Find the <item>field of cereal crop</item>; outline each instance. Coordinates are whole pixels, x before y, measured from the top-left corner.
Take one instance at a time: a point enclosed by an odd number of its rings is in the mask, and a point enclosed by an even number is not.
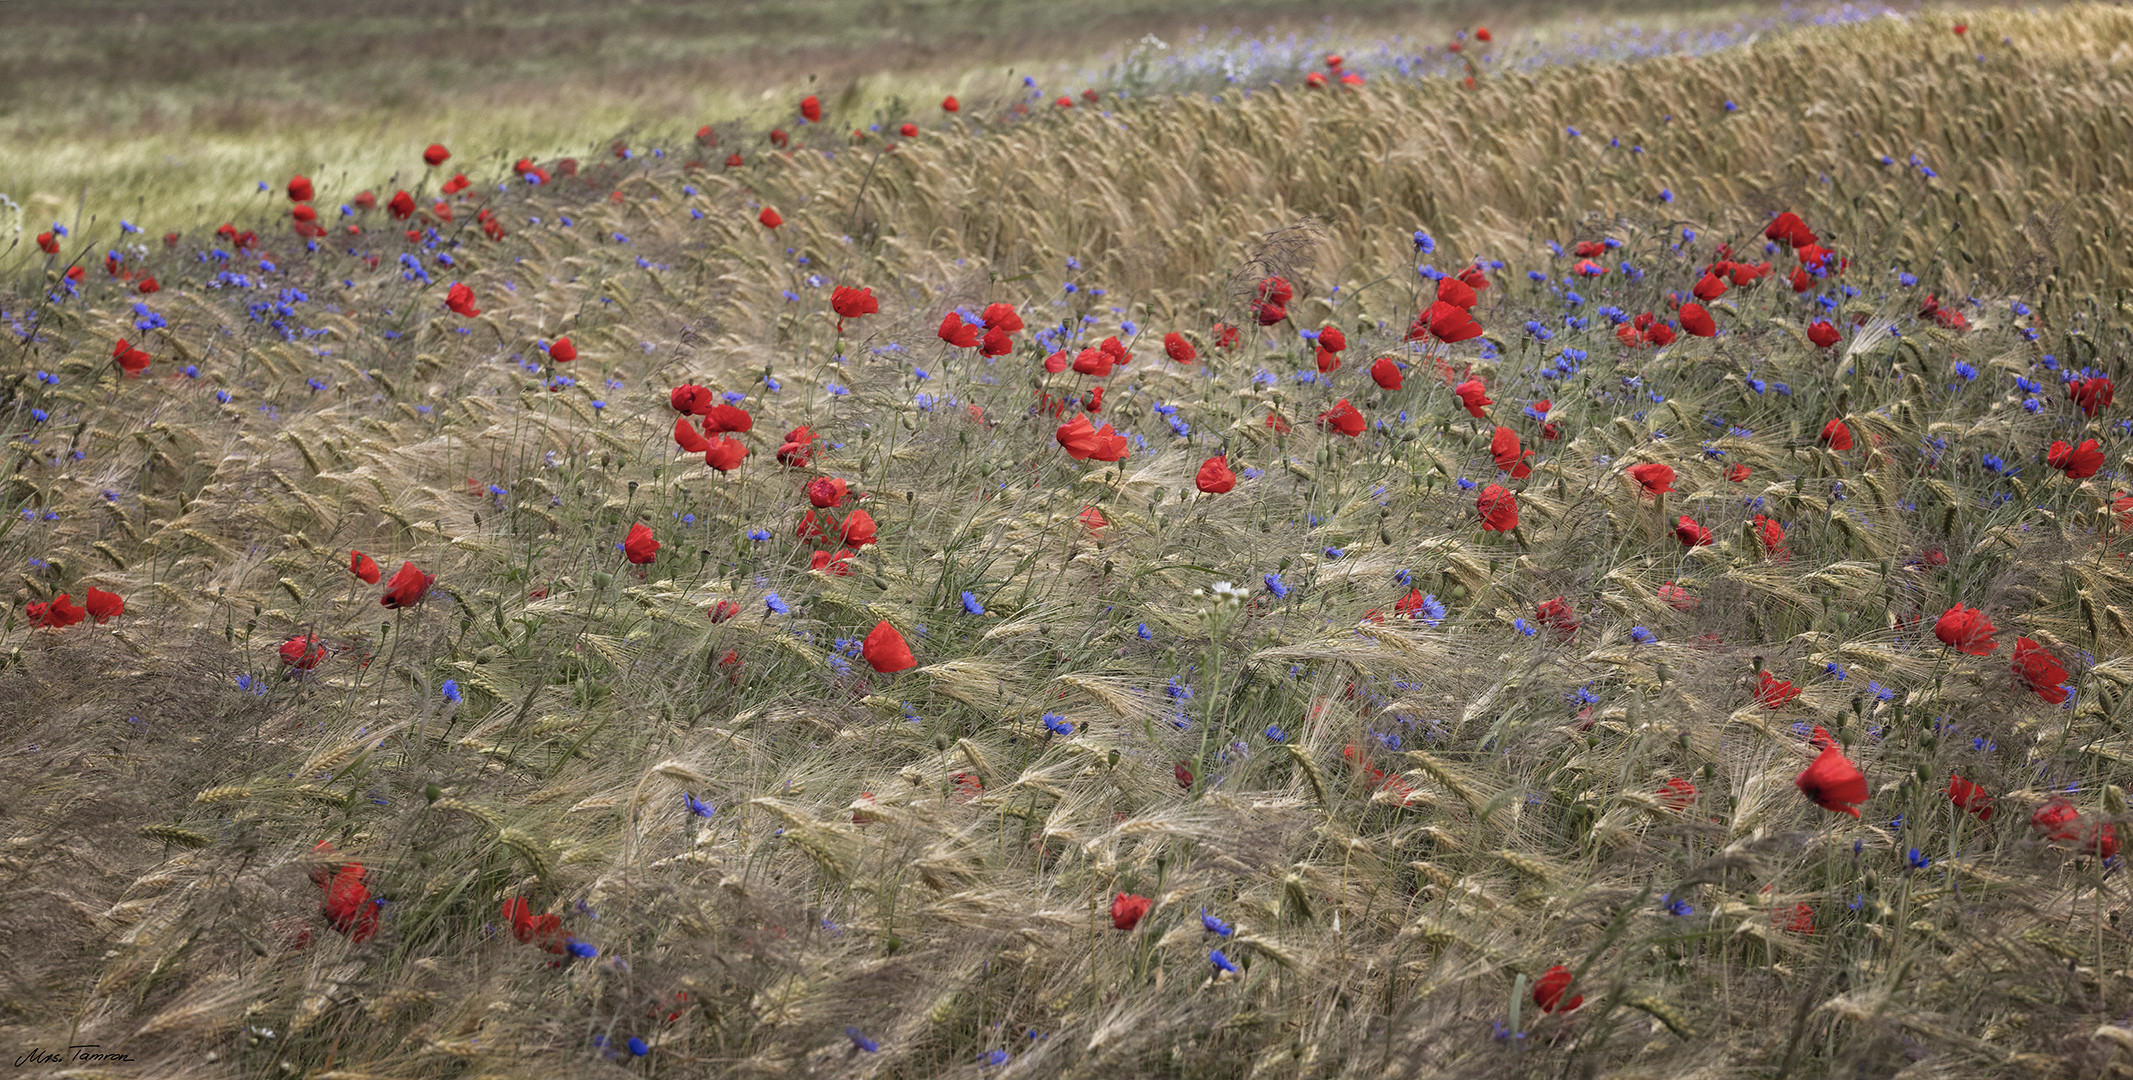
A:
[[[586,40],[561,4],[502,55],[386,6],[377,36],[489,80],[482,91],[355,106],[404,56],[297,79],[319,99],[285,114],[194,80],[194,53],[115,54],[124,20],[51,25],[38,63],[87,65],[109,97],[2,85],[0,568],[12,593],[0,622],[0,1037],[24,1075],[317,1077],[2096,1077],[2133,1074],[2133,942],[2119,833],[2133,776],[2133,498],[2127,495],[2125,210],[2133,156],[2133,12],[2105,4],[1982,10],[1807,8],[1567,21],[1537,10],[1483,29],[1448,7],[1360,15],[1208,4],[1184,18],[1091,2],[1081,17],[1131,31],[1028,58],[1048,24],[971,25],[966,52],[918,50],[898,28],[1021,8],[914,3],[882,26],[726,62],[665,6],[631,32],[717,74],[683,97],[550,82],[506,108],[517,65]],[[510,16],[470,5],[453,33]]]

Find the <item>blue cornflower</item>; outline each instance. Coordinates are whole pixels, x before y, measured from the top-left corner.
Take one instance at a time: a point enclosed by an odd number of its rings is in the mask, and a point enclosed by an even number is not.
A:
[[[1660,900],[1661,905],[1670,914],[1677,917],[1684,917],[1693,915],[1694,907],[1685,901],[1673,899],[1669,894],[1663,894]]]
[[[629,1051],[633,1056],[644,1056],[649,1053],[650,1047],[644,1040],[638,1037],[631,1037],[626,1044]]]
[[[962,607],[967,614],[974,615],[983,615],[987,613],[976,596],[971,591],[963,591],[962,596]]]
[[[1234,931],[1233,926],[1206,912],[1203,907],[1201,914],[1201,921],[1206,932],[1213,933],[1225,938],[1230,937]]]
[[[1894,699],[1896,695],[1893,689],[1883,686],[1876,681],[1870,680],[1868,686],[1868,692],[1881,701],[1889,701]]]
[[[1443,621],[1447,614],[1445,606],[1432,595],[1425,594],[1422,604],[1414,614],[1414,618],[1428,626],[1435,627]]]
[[[1137,624],[1136,635],[1140,640],[1152,640],[1152,632],[1145,622]]]
[[[1324,554],[1327,559],[1337,560],[1343,558],[1345,554],[1343,549],[1336,547],[1329,547],[1324,549]]]
[[[1658,640],[1656,635],[1643,626],[1634,626],[1631,631],[1632,640],[1640,644],[1652,644]]]
[[[713,817],[717,809],[712,805],[695,798],[692,793],[685,793],[685,806],[691,814],[707,819]]]
[[[1264,583],[1270,592],[1278,599],[1286,599],[1290,589],[1282,582],[1278,572],[1265,575],[1263,579]]]
[[[1844,681],[1846,678],[1846,674],[1836,662],[1830,662],[1825,665],[1825,671],[1839,681]]]
[[[1906,857],[1911,869],[1925,869],[1930,866],[1931,859],[1915,848],[1909,848]]]
[[[1279,743],[1286,741],[1286,734],[1282,729],[1277,726],[1269,725],[1265,730],[1264,734],[1272,741]]]
[[[1232,961],[1220,950],[1212,950],[1209,955],[1210,962],[1221,971],[1236,974],[1239,970]]]
[[[1522,618],[1514,618],[1513,627],[1525,636],[1531,637],[1537,635],[1537,629]]]
[[[981,1067],[998,1067],[1007,1065],[1011,1059],[1009,1053],[1002,1049],[994,1049],[980,1056],[979,1063]]]
[[[1434,239],[1425,232],[1418,229],[1413,234],[1413,243],[1417,252],[1423,254],[1432,254],[1436,246]]]
[[[1073,730],[1072,724],[1066,721],[1064,717],[1058,714],[1047,713],[1042,716],[1042,721],[1045,727],[1051,734],[1064,737],[1072,734]]]
[[[879,1051],[879,1046],[877,1042],[868,1038],[855,1027],[848,1027],[845,1032],[855,1048],[870,1053],[875,1053]]]
[[[776,592],[766,593],[765,602],[768,613],[788,614],[790,609],[786,602],[781,599]]]
[[[751,529],[746,535],[749,540],[759,542],[767,541],[771,539],[771,535],[767,530],[761,529]]]
[[[572,938],[568,943],[568,950],[572,956],[581,959],[595,959],[598,955],[597,948],[589,944]]]
[[[449,702],[456,704],[462,702],[462,693],[456,681],[447,679],[440,688],[442,696]]]

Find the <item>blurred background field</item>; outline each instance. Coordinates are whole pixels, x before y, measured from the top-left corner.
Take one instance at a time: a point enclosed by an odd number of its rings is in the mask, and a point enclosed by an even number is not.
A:
[[[128,1052],[111,1075],[503,1078],[604,1076],[2082,1078],[2133,1074],[2133,944],[2121,854],[2133,765],[2130,423],[2094,381],[2127,378],[2133,18],[2126,8],[1594,10],[1014,4],[510,5],[319,12],[285,6],[0,8],[0,215],[18,231],[1,254],[0,767],[0,1045]],[[749,414],[733,471],[676,448],[690,385]],[[1828,742],[1864,771],[1859,818],[1809,802],[1794,779]],[[1410,328],[1451,272],[1484,276],[1467,340]],[[1933,628],[1951,604],[1983,608],[2002,629],[1983,655],[1948,649]],[[350,572],[353,550],[436,583],[404,611]],[[942,340],[948,315],[1024,324],[995,356]],[[123,614],[63,627],[31,624],[91,587],[124,597]],[[1067,457],[1072,420],[1117,426],[1123,461]],[[2064,687],[2010,669],[2018,634],[2063,663]],[[328,230],[299,235],[287,185],[302,171]],[[896,629],[915,666],[878,671],[863,640]],[[1481,527],[1489,485],[1515,493],[1516,532]],[[1801,215],[1827,257],[1766,232],[1781,210]],[[1132,359],[1112,375],[1069,369],[1110,338]],[[2090,440],[2097,468],[2077,477],[2052,447]],[[1295,290],[1280,319],[1258,317],[1270,275]],[[1690,333],[1683,302],[1701,288],[1715,333]],[[617,550],[638,525],[661,545],[644,563]],[[1656,497],[1628,469],[1673,470]],[[1236,485],[1201,483],[1222,454]]]
[[[969,97],[977,116],[1020,98],[1025,74],[1067,94],[1092,86],[1134,94],[1223,88],[1232,73],[1251,86],[1282,77],[1294,83],[1323,52],[1349,48],[1442,58],[1442,43],[1483,15],[1504,28],[1517,53],[1535,58],[1628,44],[1603,30],[1626,15],[1651,47],[1685,50],[1721,46],[1790,20],[1775,7],[1719,4],[1463,5],[1443,2],[1299,4],[1249,0],[897,0],[881,3],[832,0],[698,4],[618,0],[455,3],[391,2],[332,9],[252,0],[158,4],[103,0],[78,4],[11,4],[0,8],[0,192],[28,208],[28,220],[227,218],[257,205],[256,181],[298,171],[340,185],[374,186],[406,172],[401,146],[440,140],[495,170],[522,156],[583,155],[618,136],[683,134],[708,123],[737,131],[751,149],[803,93],[818,93],[840,117],[892,124],[934,118],[943,93]]]

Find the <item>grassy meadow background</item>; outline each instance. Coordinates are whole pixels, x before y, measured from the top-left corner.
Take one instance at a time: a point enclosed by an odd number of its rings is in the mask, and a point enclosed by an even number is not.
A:
[[[288,5],[0,7],[0,417],[8,436],[0,556],[11,593],[0,639],[0,1036],[17,1053],[87,1044],[132,1060],[21,1066],[83,1076],[238,1076],[2095,1077],[2133,1073],[2126,871],[2093,830],[2126,823],[2133,616],[2124,406],[2078,407],[2068,382],[2125,375],[2133,14],[2121,8],[1613,10],[1574,21],[1544,7],[794,3],[718,10],[659,4],[376,5],[334,18]],[[754,419],[730,473],[676,449],[672,390],[724,394]],[[1707,301],[1717,334],[1632,347],[1617,323],[1674,313],[1720,252],[1773,270]],[[1439,275],[1480,263],[1479,338],[1406,340]],[[807,531],[814,479],[843,479],[877,531],[847,563]],[[1801,796],[1819,727],[1867,777],[1858,820]],[[1003,302],[1027,324],[996,357],[941,341],[942,316]],[[436,575],[421,602],[396,611],[349,571],[351,550]],[[1844,262],[1794,288],[1795,254],[1762,234],[1790,210]],[[93,587],[125,598],[118,617],[39,628],[30,609]],[[2064,664],[2069,695],[2053,704],[2009,672],[2017,634]],[[1057,429],[1080,414],[1127,436],[1117,463],[1068,458]],[[2001,628],[1983,654],[1944,648],[1934,622],[1963,603]],[[1131,359],[1107,378],[1046,369],[1111,337]],[[1476,497],[1492,483],[1516,494],[1517,531],[1483,530]],[[296,236],[284,185],[309,176],[325,234]],[[513,933],[515,899],[581,947],[552,952]],[[2095,439],[2104,464],[2076,479],[2047,461],[2052,444]],[[886,623],[917,664],[879,673],[860,643]],[[1260,327],[1250,304],[1269,275],[1294,285],[1286,319]],[[2072,844],[2031,823],[2059,798],[2092,830]],[[1543,1010],[1534,986],[1560,964],[1580,1007]],[[362,923],[321,910],[362,864]],[[1499,470],[1500,427],[1533,452],[1527,476]],[[839,319],[835,288],[871,288],[880,310]],[[1304,85],[1335,50],[1363,82]],[[1218,453],[1240,479],[1212,495],[1194,477]],[[1626,471],[1655,462],[1676,474],[1655,500]],[[1990,815],[1951,802],[1951,777],[1991,793]],[[637,523],[660,543],[641,565],[618,549]],[[1353,436],[1316,422],[1346,401],[1365,421]],[[1347,338],[1337,369],[1314,359],[1325,326]],[[136,379],[113,363],[120,339],[152,358]],[[1151,902],[1130,930],[1113,923],[1120,893]],[[1472,377],[1493,400],[1474,416],[1451,385]]]

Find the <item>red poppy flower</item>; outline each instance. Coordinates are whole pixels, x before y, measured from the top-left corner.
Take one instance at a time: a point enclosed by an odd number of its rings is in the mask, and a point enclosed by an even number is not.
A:
[[[911,122],[906,122],[899,127],[899,134],[905,138],[912,138],[917,136],[919,132],[919,126]]]
[[[653,562],[661,545],[650,528],[642,523],[634,523],[628,532],[622,547],[629,562],[641,565]]]
[[[801,100],[799,110],[802,117],[811,123],[820,122],[822,115],[822,110],[819,98],[814,95],[808,95]]]
[[[745,443],[721,435],[718,439],[712,440],[705,452],[706,465],[723,473],[732,471],[740,465],[749,451]]]
[[[348,863],[335,870],[326,884],[320,910],[332,928],[358,943],[365,942],[375,935],[379,920],[377,903],[372,897],[363,881],[365,869],[360,863]]]
[[[59,250],[58,239],[53,232],[48,231],[38,234],[35,239],[38,247],[47,254],[57,254]]]
[[[1668,465],[1657,463],[1644,463],[1629,467],[1625,472],[1640,485],[1642,493],[1645,497],[1654,497],[1673,490],[1671,484],[1676,477],[1675,471]]]
[[[677,416],[672,432],[675,443],[684,452],[694,454],[702,453],[710,449],[710,441],[693,426],[688,416]]]
[[[1966,331],[1969,325],[1966,318],[1956,309],[1940,305],[1935,296],[1929,295],[1922,306],[1919,317],[1931,317],[1941,325],[1959,331]]]
[[[351,551],[349,568],[351,573],[367,584],[377,584],[380,579],[380,571],[378,565],[372,557],[359,551]]]
[[[894,673],[916,666],[916,660],[900,633],[883,619],[866,637],[862,645],[862,657],[879,673]]]
[[[1554,965],[1534,982],[1531,993],[1534,1003],[1545,1012],[1570,1011],[1580,1007],[1583,1000],[1582,994],[1565,998],[1573,979],[1572,971],[1562,965]]]
[[[1234,348],[1239,339],[1240,329],[1217,321],[1212,328],[1216,346],[1225,350]]]
[[[1778,215],[1766,227],[1763,234],[1765,238],[1796,249],[1808,247],[1816,243],[1816,237],[1807,227],[1802,219],[1795,212],[1787,211]]]
[[[843,521],[840,530],[841,540],[846,546],[857,549],[877,542],[877,529],[875,521],[868,512],[862,509],[855,509]]]
[[[440,189],[443,195],[453,195],[465,190],[471,186],[471,182],[462,174],[457,174],[443,184]]]
[[[1438,280],[1436,288],[1436,301],[1455,306],[1463,310],[1470,310],[1478,300],[1478,295],[1475,289],[1457,277],[1447,276]]]
[[[953,95],[948,95],[941,101],[941,107],[945,113],[957,113],[960,109],[960,104],[957,98]]]
[[[1085,392],[1082,398],[1082,405],[1085,410],[1091,413],[1098,413],[1102,409],[1105,387],[1097,386]]]
[[[1318,370],[1322,374],[1329,373],[1341,367],[1342,363],[1337,353],[1333,352],[1321,347],[1315,350],[1314,360]]]
[[[1289,421],[1278,412],[1270,412],[1265,419],[1265,426],[1279,435],[1290,434],[1291,428]]]
[[[1782,525],[1778,521],[1757,513],[1751,523],[1751,529],[1760,540],[1766,555],[1783,560],[1788,556],[1785,546],[1785,533]]]
[[[2064,685],[2068,674],[2052,655],[2036,642],[2024,636],[2019,636],[2014,651],[2013,671],[2017,681],[2036,693],[2050,704],[2062,704],[2072,695]]]
[[[1318,421],[1321,426],[1350,437],[1357,437],[1367,427],[1365,418],[1352,406],[1347,399],[1343,398],[1332,408],[1320,414]]]
[[[51,602],[29,602],[25,608],[27,620],[30,626],[54,629],[62,629],[80,622],[87,614],[84,610],[74,605],[70,594],[64,593]]]
[[[2068,385],[2069,395],[2087,417],[2093,418],[2098,411],[2111,405],[2116,387],[2110,378],[2098,376],[2075,380]]]
[[[1013,349],[1012,340],[1008,332],[999,328],[992,328],[985,331],[979,343],[979,354],[988,357],[995,357],[1009,354]]]
[[[1692,805],[1698,796],[1698,789],[1690,782],[1681,778],[1669,778],[1655,793],[1657,798],[1670,809],[1685,810]]]
[[[2093,476],[2101,469],[2106,457],[2101,451],[2097,439],[2086,439],[2077,446],[2070,446],[2063,441],[2054,441],[2047,454],[2047,462],[2051,467],[2059,469],[2070,479],[2085,479]]]
[[[1710,546],[1714,541],[1710,530],[1696,522],[1689,515],[1681,515],[1673,531],[1676,538],[1686,547]]]
[[[1512,479],[1521,479],[1531,474],[1531,468],[1523,460],[1532,456],[1532,452],[1522,450],[1519,437],[1513,429],[1500,425],[1496,428],[1491,444],[1491,452],[1497,469],[1511,473]]]
[[[1754,697],[1757,702],[1767,708],[1776,709],[1790,703],[1801,695],[1802,689],[1786,680],[1775,677],[1767,671],[1761,671],[1759,675],[1758,684]]]
[[[780,463],[795,468],[804,467],[811,463],[813,455],[812,445],[816,438],[808,427],[800,426],[787,432],[775,456]]]
[[[415,210],[415,205],[412,195],[402,190],[397,192],[387,204],[387,208],[393,218],[403,220],[411,217]]]
[[[1196,473],[1195,484],[1199,491],[1210,494],[1219,494],[1226,493],[1234,489],[1237,479],[1235,473],[1227,466],[1226,454],[1207,458]]]
[[[1819,441],[1837,451],[1851,450],[1854,444],[1853,437],[1848,427],[1838,418],[1833,418],[1825,424],[1818,437]]]
[[[314,197],[314,188],[312,182],[307,178],[299,174],[292,177],[288,182],[286,188],[289,199],[294,202],[310,202]]]
[[[1096,433],[1097,447],[1090,457],[1094,460],[1106,462],[1117,462],[1129,455],[1129,443],[1125,437],[1114,430],[1110,424],[1106,423]]]
[[[1556,631],[1561,638],[1567,639],[1579,628],[1580,623],[1566,599],[1562,597],[1557,597],[1539,604],[1536,608],[1535,616],[1538,623]]]
[[[1748,286],[1768,276],[1772,268],[1768,262],[1753,265],[1736,263],[1731,266],[1730,277],[1731,283],[1736,286]]]
[[[1479,378],[1466,381],[1454,388],[1454,392],[1473,418],[1485,418],[1483,407],[1494,404],[1486,395],[1485,387]]]
[[[977,327],[965,323],[958,312],[951,311],[945,315],[937,331],[937,336],[955,348],[972,348],[978,346],[979,332]]]
[[[156,293],[160,288],[159,284],[153,275],[141,278],[136,287],[138,292],[144,295]]]
[[[411,561],[406,561],[387,584],[386,591],[381,598],[381,605],[391,609],[400,609],[410,607],[422,601],[435,580],[435,575],[425,573],[417,568]]]
[[[1673,582],[1666,582],[1661,585],[1657,591],[1658,598],[1677,610],[1694,610],[1699,604],[1698,599],[1686,589]]]
[[[480,309],[474,307],[474,297],[471,288],[462,283],[455,282],[448,289],[445,306],[463,317],[473,317],[481,314]]]
[[[1716,324],[1709,312],[1697,303],[1691,302],[1682,305],[1678,313],[1682,330],[1695,336],[1704,337],[1713,337],[1716,332]]]
[[[1025,329],[1025,324],[1012,304],[1004,302],[995,302],[987,305],[981,315],[980,322],[988,330],[996,329],[1009,333],[1019,332]]]
[[[125,372],[127,376],[136,378],[149,367],[152,361],[150,354],[132,345],[123,338],[115,342],[112,356]]]
[[[440,144],[431,144],[424,151],[423,158],[426,164],[431,167],[436,167],[449,159],[451,155],[447,148]]]
[[[751,413],[732,405],[717,402],[705,410],[703,424],[707,435],[721,432],[746,433],[752,430],[753,420]]]
[[[1153,906],[1150,898],[1122,892],[1117,892],[1111,906],[1111,915],[1114,928],[1123,931],[1131,931]]]
[[[1663,347],[1669,345],[1675,341],[1677,336],[1672,327],[1664,323],[1655,322],[1643,330],[1642,335],[1645,342],[1658,347]]]
[[[1510,532],[1518,526],[1518,510],[1515,496],[1509,491],[1497,484],[1489,484],[1477,496],[1476,507],[1485,531]]]
[[[2105,824],[2100,827],[2085,823],[2076,808],[2064,798],[2055,797],[2032,813],[2031,825],[2045,834],[2046,839],[2077,842],[2080,850],[2096,853],[2106,858],[2115,855],[2118,846],[2113,825]]]
[[[1390,357],[1381,357],[1373,362],[1369,372],[1374,382],[1383,389],[1393,391],[1401,389],[1404,379],[1399,364]]]
[[[879,312],[878,303],[869,287],[852,288],[838,285],[832,292],[831,305],[841,321],[848,318],[856,318]]]
[[[93,617],[96,623],[101,624],[110,618],[122,615],[125,610],[125,603],[119,595],[90,586],[87,590],[83,607],[89,616]]]
[[[741,168],[744,164],[744,157],[738,152],[734,152],[729,154],[725,162],[726,168]]]
[[[1439,300],[1417,315],[1406,336],[1406,340],[1418,340],[1426,334],[1446,344],[1462,342],[1482,335],[1482,329],[1465,308]]]
[[[833,576],[848,576],[851,571],[850,563],[856,553],[848,549],[841,549],[835,553],[823,550],[818,550],[812,553],[810,559],[810,570],[823,572]]]
[[[677,412],[685,414],[707,415],[716,401],[716,396],[707,388],[692,383],[672,388],[670,392],[670,404]]]
[[[282,663],[293,670],[310,671],[326,658],[326,652],[314,635],[297,635],[285,641],[278,650]]]
[[[1868,786],[1865,778],[1856,765],[1847,759],[1839,747],[1830,745],[1805,769],[1795,777],[1796,786],[1807,798],[1822,808],[1859,817],[1857,806],[1868,798]]]
[[[1966,608],[1959,602],[1941,615],[1934,625],[1934,636],[1943,643],[1968,655],[1989,655],[1996,651],[1997,645],[1990,636],[1997,631],[1979,609]]]
[[[1829,321],[1823,320],[1811,324],[1807,332],[1807,336],[1812,343],[1819,348],[1828,348],[1836,344],[1842,338],[1840,333]]]
[[[1086,415],[1077,415],[1074,419],[1058,427],[1055,436],[1060,445],[1066,450],[1069,456],[1077,460],[1087,460],[1098,448],[1097,433]]]
[[[1334,326],[1328,325],[1320,330],[1317,337],[1317,345],[1321,350],[1338,353],[1344,350],[1347,344],[1344,333]]]
[[[1740,483],[1745,481],[1752,474],[1752,470],[1747,465],[1735,463],[1726,471],[1725,477],[1729,482]]]
[[[1955,806],[1977,817],[1980,821],[1989,822],[1994,814],[1994,798],[1981,787],[1967,780],[1951,776],[1947,789],[1947,795]]]
[[[848,484],[840,478],[819,477],[808,483],[805,490],[813,507],[826,509],[841,507],[848,493]]]
[[[1198,356],[1193,344],[1181,334],[1173,331],[1165,335],[1163,342],[1166,354],[1176,362],[1183,364],[1192,363]]]

